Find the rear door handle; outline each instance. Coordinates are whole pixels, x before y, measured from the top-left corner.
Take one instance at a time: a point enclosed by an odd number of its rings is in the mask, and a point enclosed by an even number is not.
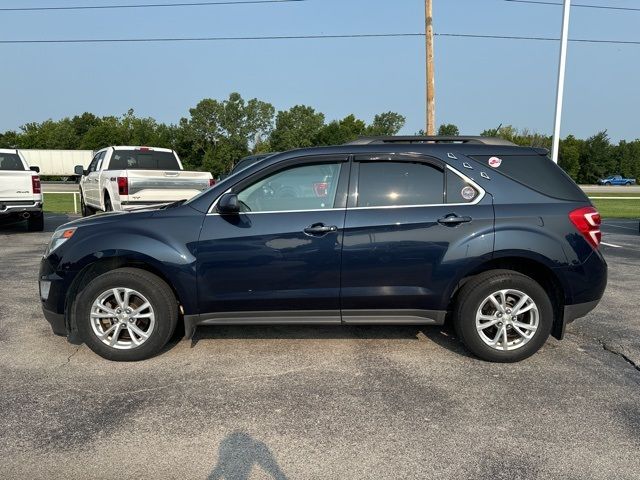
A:
[[[471,222],[472,218],[468,216],[459,216],[455,214],[450,214],[438,219],[438,223],[445,225],[449,225],[453,226],[458,224]]]
[[[330,232],[336,232],[338,229],[338,227],[334,225],[328,226],[322,223],[317,223],[312,225],[305,228],[304,232],[309,235],[323,235]]]

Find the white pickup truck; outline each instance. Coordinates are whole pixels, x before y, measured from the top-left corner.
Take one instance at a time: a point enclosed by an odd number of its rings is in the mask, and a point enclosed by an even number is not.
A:
[[[114,146],[97,151],[87,169],[81,165],[75,166],[75,173],[81,177],[79,182],[82,214],[86,216],[99,211],[118,211],[134,209],[143,206],[151,206],[188,199],[209,188],[214,182],[211,173],[185,171],[176,153],[170,149],[130,146]]]
[[[27,220],[28,231],[42,231],[44,227],[43,202],[38,166],[30,167],[19,151],[12,149],[0,149],[0,220]]]

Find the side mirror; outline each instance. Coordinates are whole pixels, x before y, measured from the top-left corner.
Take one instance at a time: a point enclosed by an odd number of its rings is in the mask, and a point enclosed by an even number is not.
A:
[[[74,171],[75,175],[80,176],[84,175],[85,171],[83,166],[81,165],[77,165],[74,167]]]
[[[236,194],[232,193],[224,193],[220,198],[217,205],[217,211],[222,214],[238,214],[240,211],[240,207],[238,198]]]
[[[38,173],[40,172],[40,168],[37,166],[32,166],[31,165],[30,170],[35,172]]]

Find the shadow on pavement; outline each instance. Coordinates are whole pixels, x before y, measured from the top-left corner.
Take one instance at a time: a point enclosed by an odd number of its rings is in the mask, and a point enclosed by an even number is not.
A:
[[[247,432],[236,431],[226,437],[221,443],[218,452],[218,461],[207,480],[244,480],[248,479],[254,466],[259,467],[272,478],[278,480],[287,480],[286,476],[278,464],[275,458],[265,443],[255,440]]]
[[[41,232],[28,232],[27,228],[27,224],[25,220],[0,220],[0,235],[32,234],[43,233]],[[45,213],[45,222],[44,233],[50,233],[54,232],[56,228],[63,224],[79,218],[79,215],[55,214],[49,214]]]
[[[456,337],[452,327],[447,324],[443,326],[372,325],[355,326],[351,325],[325,325],[321,326],[307,325],[249,325],[227,326],[198,326],[191,341],[191,348],[195,347],[199,340],[232,339],[295,340],[311,339],[344,340],[366,339],[431,341],[443,348],[466,357],[472,357]],[[180,338],[176,338],[165,349],[170,350],[179,342]]]

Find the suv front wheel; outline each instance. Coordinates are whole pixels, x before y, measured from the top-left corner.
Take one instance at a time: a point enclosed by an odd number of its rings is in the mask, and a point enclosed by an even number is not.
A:
[[[454,312],[454,325],[457,333],[466,347],[473,353],[482,359],[495,362],[513,362],[525,359],[539,350],[546,341],[550,333],[553,321],[553,308],[550,300],[544,289],[535,281],[529,277],[510,270],[493,270],[479,275],[464,285],[459,293]]]
[[[170,339],[175,329],[178,318],[178,305],[172,290],[164,281],[153,274],[144,270],[133,268],[121,268],[104,273],[91,281],[81,292],[77,301],[76,317],[78,332],[89,348],[104,358],[117,361],[134,361],[146,359],[158,353]]]

